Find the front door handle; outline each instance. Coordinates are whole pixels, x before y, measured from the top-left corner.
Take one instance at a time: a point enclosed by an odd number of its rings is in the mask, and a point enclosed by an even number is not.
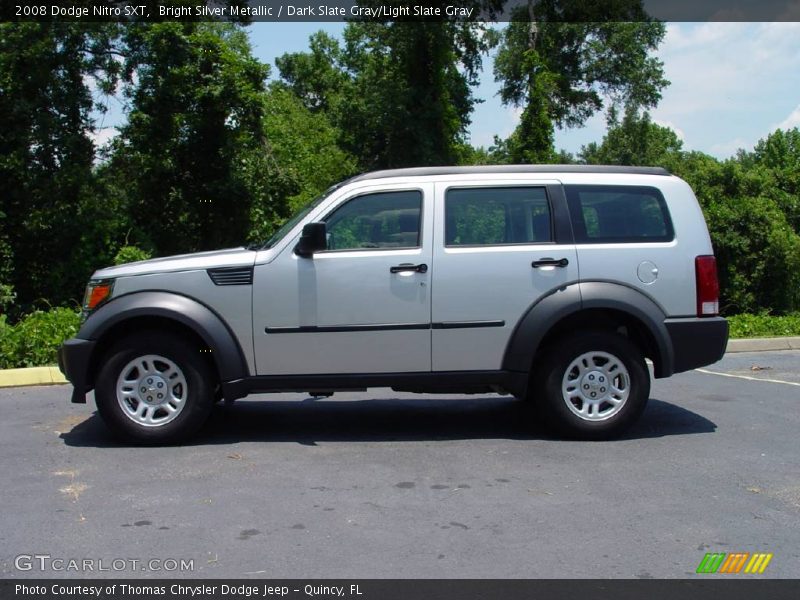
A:
[[[549,267],[556,267],[563,268],[568,266],[569,262],[567,258],[556,259],[550,258],[546,258],[538,260],[532,262],[532,268]]]
[[[405,263],[390,267],[390,273],[413,272],[426,273],[428,269],[427,264],[421,264],[415,265],[411,263]]]

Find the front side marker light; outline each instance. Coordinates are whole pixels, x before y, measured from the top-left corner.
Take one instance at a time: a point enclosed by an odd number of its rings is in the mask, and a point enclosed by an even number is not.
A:
[[[99,281],[95,282],[90,282],[87,287],[84,299],[83,309],[85,316],[89,314],[110,298],[113,288],[113,281]]]

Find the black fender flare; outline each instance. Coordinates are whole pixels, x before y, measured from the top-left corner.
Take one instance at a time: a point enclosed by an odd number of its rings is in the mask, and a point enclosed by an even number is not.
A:
[[[503,361],[503,369],[518,372],[528,372],[541,343],[554,326],[563,319],[582,310],[595,309],[608,309],[625,313],[635,318],[645,326],[654,341],[658,355],[655,359],[657,377],[666,377],[674,373],[674,353],[670,337],[664,322],[666,316],[664,310],[653,300],[637,289],[621,284],[602,281],[590,281],[570,284],[553,290],[532,304],[518,322],[508,342]]]
[[[201,338],[211,351],[211,356],[216,366],[222,382],[244,378],[250,375],[245,355],[234,334],[220,316],[209,307],[192,298],[171,292],[161,291],[142,291],[127,294],[114,298],[102,306],[88,318],[79,331],[76,337],[87,340],[99,341],[113,327],[131,319],[146,317],[154,317],[172,320],[191,329]]]

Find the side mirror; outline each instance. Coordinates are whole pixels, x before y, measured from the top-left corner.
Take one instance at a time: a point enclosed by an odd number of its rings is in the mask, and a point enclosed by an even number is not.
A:
[[[311,258],[315,252],[327,249],[326,223],[322,222],[312,222],[304,226],[302,232],[300,239],[294,250],[296,255],[306,258]]]

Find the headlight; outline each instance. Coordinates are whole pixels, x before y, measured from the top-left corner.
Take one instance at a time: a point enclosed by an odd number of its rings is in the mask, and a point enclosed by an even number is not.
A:
[[[86,319],[91,313],[111,298],[114,284],[114,280],[90,280],[86,288],[83,302],[82,321]]]

